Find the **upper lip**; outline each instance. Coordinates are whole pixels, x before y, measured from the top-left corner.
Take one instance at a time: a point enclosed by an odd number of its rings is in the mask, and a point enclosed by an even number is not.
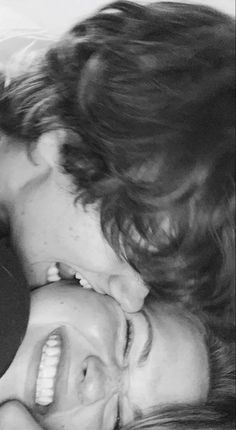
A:
[[[59,270],[59,274],[62,279],[70,280],[74,279],[76,273],[80,272],[80,270],[76,268],[76,266],[67,262],[63,262],[58,260],[50,260],[46,261],[40,260],[42,261],[36,261],[33,263],[28,263],[24,262],[25,268],[26,277],[31,288],[35,288],[43,286],[49,283],[48,278],[48,272],[49,268],[53,263],[57,266]]]

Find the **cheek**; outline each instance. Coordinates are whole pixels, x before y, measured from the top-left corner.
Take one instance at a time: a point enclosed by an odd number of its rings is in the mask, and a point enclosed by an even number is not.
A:
[[[82,317],[80,314],[76,303],[69,305],[65,302],[63,298],[53,300],[49,298],[45,298],[45,299],[41,297],[40,300],[32,301],[30,318],[30,325],[46,326],[49,324],[62,324],[76,326],[74,327],[80,326]]]
[[[110,314],[110,311],[107,311],[105,307],[98,312],[94,311],[91,315],[90,312],[82,319],[83,326],[85,329],[87,334],[93,338],[94,340],[98,340],[103,341],[105,345],[109,346],[109,343],[113,345],[117,336],[118,321],[117,321],[116,317]]]
[[[52,416],[46,418],[41,421],[41,424],[47,426],[45,427],[51,430],[79,430],[77,429],[86,430],[100,430],[104,428],[103,423],[104,404],[96,404],[88,408],[85,407],[84,409],[78,408],[73,409],[73,410],[56,413]]]
[[[118,322],[116,316],[112,314],[111,310],[105,306],[101,306],[98,301],[94,305],[92,300],[89,305],[84,306],[81,304],[79,298],[73,296],[69,303],[67,297],[62,298],[58,300],[49,300],[51,299],[40,300],[36,305],[32,304],[31,319],[31,323],[46,325],[49,323],[64,323],[79,329],[95,339],[103,339],[107,342],[112,340],[116,335]],[[68,295],[71,293],[68,289]]]
[[[129,379],[129,395],[130,401],[138,406],[141,410],[145,410],[153,406],[158,405],[160,399],[159,398],[157,392],[158,383],[158,379],[155,377],[156,369],[148,369],[142,368],[138,369],[136,366],[135,370],[130,372]]]
[[[32,261],[40,259],[43,260],[45,259],[48,252],[48,248],[51,244],[53,240],[53,228],[48,220],[44,222],[37,216],[27,214],[27,216],[22,215],[13,221],[11,234],[12,236],[12,241],[14,246],[21,257],[26,259],[26,261]]]

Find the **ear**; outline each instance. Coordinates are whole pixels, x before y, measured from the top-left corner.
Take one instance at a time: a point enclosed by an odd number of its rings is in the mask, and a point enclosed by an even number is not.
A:
[[[36,143],[35,147],[31,154],[32,159],[36,165],[44,165],[53,168],[57,168],[60,164],[60,152],[62,145],[64,141],[64,132],[60,130],[55,130],[42,134]]]

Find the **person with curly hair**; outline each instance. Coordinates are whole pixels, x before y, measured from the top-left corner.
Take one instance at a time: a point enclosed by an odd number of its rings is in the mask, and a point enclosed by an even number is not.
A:
[[[156,3],[144,6],[128,2],[115,2],[77,25],[27,69],[8,81],[1,74],[0,125],[1,130],[0,153],[0,231],[9,235],[22,264],[28,284],[33,288],[61,279],[77,278],[82,286],[113,296],[126,311],[138,311],[141,307],[149,288],[157,299],[183,305],[190,311],[207,312],[215,318],[232,320],[234,253],[233,232],[234,180],[234,20],[227,15],[205,6],[172,2]],[[1,354],[2,371],[6,370],[18,347],[26,326],[25,319],[18,326],[10,355]]]

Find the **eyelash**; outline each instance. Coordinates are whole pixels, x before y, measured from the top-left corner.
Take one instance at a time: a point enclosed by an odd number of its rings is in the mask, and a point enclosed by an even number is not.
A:
[[[132,320],[127,319],[126,321],[127,325],[126,336],[126,342],[124,350],[124,358],[128,358],[127,357],[131,348],[132,343],[134,335],[134,331],[133,324],[131,321]]]
[[[120,408],[119,403],[118,401],[117,409],[117,413],[115,426],[113,430],[121,430],[121,426],[120,413]]]
[[[133,324],[130,319],[126,319],[126,343],[124,349],[124,357],[125,359],[129,356],[128,355],[131,348],[134,335],[134,331]],[[121,426],[120,413],[119,402],[117,408],[117,413],[116,422],[113,430],[120,430],[121,428]]]

